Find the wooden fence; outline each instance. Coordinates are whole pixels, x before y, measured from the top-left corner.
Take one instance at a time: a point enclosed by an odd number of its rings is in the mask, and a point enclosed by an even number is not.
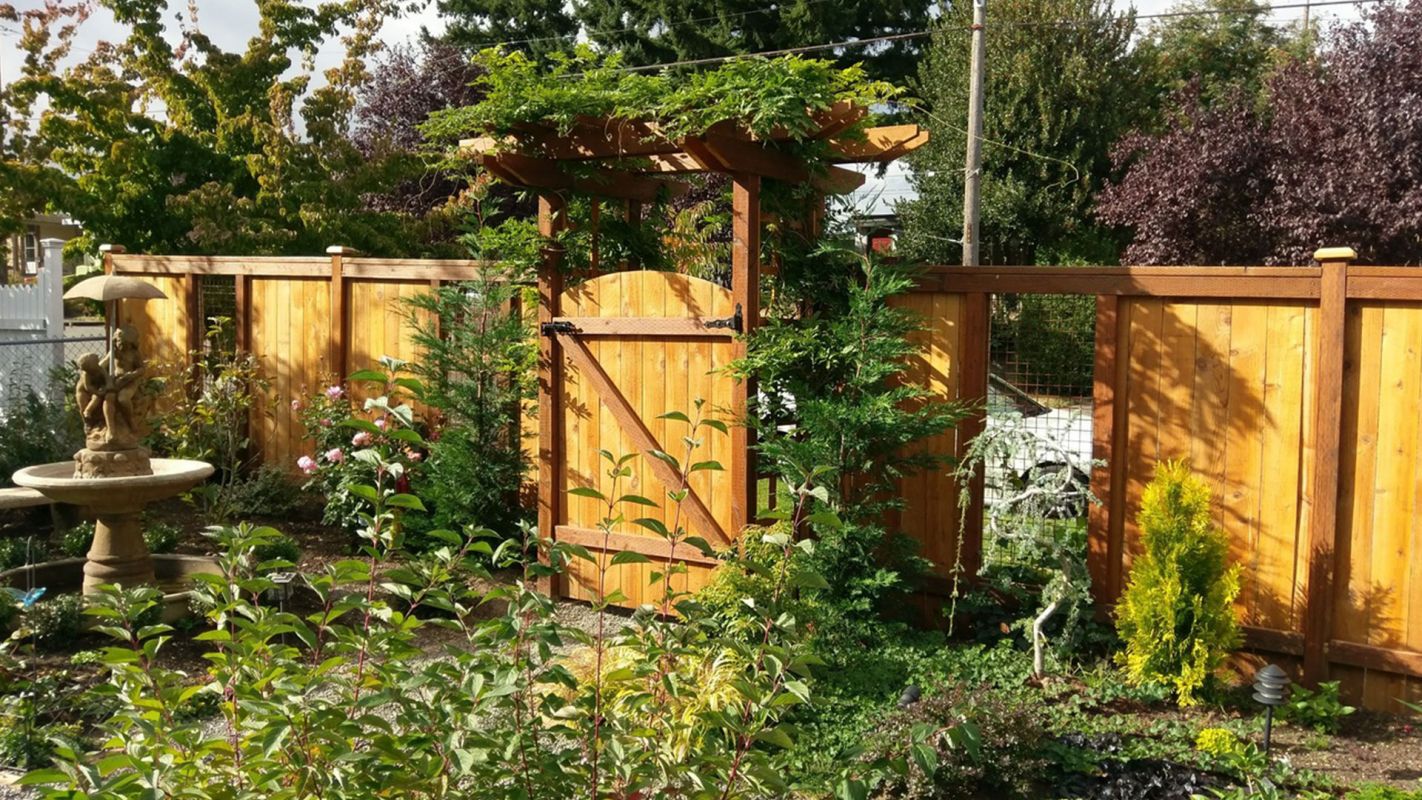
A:
[[[1092,475],[1093,490],[1105,502],[1089,513],[1089,564],[1099,603],[1107,609],[1119,595],[1140,542],[1135,521],[1143,488],[1158,460],[1187,458],[1214,488],[1218,522],[1231,537],[1233,559],[1244,568],[1239,606],[1249,649],[1300,667],[1309,680],[1339,679],[1347,695],[1370,708],[1400,712],[1396,699],[1422,700],[1422,402],[1422,269],[1352,266],[1350,250],[1326,250],[1314,268],[934,268],[905,303],[927,318],[926,351],[914,374],[947,397],[980,398],[987,393],[988,304],[991,293],[1091,295],[1096,303],[1093,455],[1106,463]],[[903,528],[920,540],[945,577],[957,556],[957,491],[944,475],[927,475],[905,481]],[[981,556],[980,529],[972,519],[962,543],[962,565],[974,571]],[[963,432],[938,447],[955,452]]]
[[[119,322],[137,326],[150,361],[176,363],[200,347],[205,330],[201,302],[203,280],[232,280],[235,294],[233,317],[238,350],[254,354],[271,386],[261,405],[275,412],[255,415],[250,432],[261,461],[294,471],[296,458],[309,450],[304,429],[290,409],[292,400],[305,398],[354,370],[374,366],[382,355],[411,361],[416,355],[406,300],[448,281],[476,279],[483,262],[470,261],[363,258],[344,247],[330,247],[325,257],[150,256],[125,254],[121,247],[103,247],[106,271],[140,277],[164,290],[168,301],[122,302]]]
[[[1142,489],[1160,459],[1187,458],[1214,487],[1219,524],[1231,535],[1233,557],[1244,569],[1239,605],[1250,650],[1301,668],[1308,679],[1340,679],[1347,695],[1368,707],[1397,712],[1396,698],[1422,699],[1422,321],[1422,269],[1352,266],[1349,251],[1320,251],[1321,267],[931,268],[902,304],[924,317],[923,353],[909,375],[945,398],[981,398],[987,394],[990,296],[995,293],[1087,295],[1096,299],[1093,453],[1107,465],[1092,474],[1094,492],[1106,502],[1090,511],[1088,561],[1103,610],[1118,597],[1140,543],[1135,521]],[[279,412],[330,378],[370,364],[381,355],[413,356],[402,300],[443,281],[474,278],[478,263],[364,259],[335,247],[325,258],[146,257],[106,252],[109,270],[143,276],[166,290],[171,300],[124,307],[123,320],[140,326],[150,352],[175,359],[200,342],[199,291],[206,276],[234,276],[239,345],[263,360]],[[943,583],[959,561],[971,575],[981,562],[981,486],[960,537],[957,488],[946,474],[930,472],[904,480],[901,528],[919,540]],[[306,446],[293,414],[276,412],[252,431],[266,461],[290,466]],[[565,364],[564,403],[595,410],[591,389]],[[925,446],[954,453],[984,424],[980,418]],[[630,357],[687,366],[686,350],[660,344]],[[707,487],[709,515],[724,526],[735,492]],[[626,298],[608,296],[596,316],[633,315]],[[628,406],[644,417],[679,408],[641,408],[647,390]],[[569,441],[583,439],[580,420],[561,422]],[[578,520],[557,518],[551,524],[571,529]]]

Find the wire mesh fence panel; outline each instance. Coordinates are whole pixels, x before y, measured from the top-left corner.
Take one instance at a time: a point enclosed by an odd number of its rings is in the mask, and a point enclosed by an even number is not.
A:
[[[205,341],[209,347],[225,353],[234,353],[236,345],[236,331],[234,322],[237,313],[235,276],[225,275],[206,275],[201,277],[199,287],[199,314],[204,323]]]
[[[43,338],[0,341],[0,422],[5,418],[5,409],[15,408],[31,391],[48,402],[59,402],[70,389],[72,382],[69,377],[77,360],[89,354],[102,358],[107,349],[104,336],[85,336],[70,338]]]
[[[1092,390],[1094,355],[1094,299],[1088,295],[994,295],[990,313],[990,365],[986,432],[1003,444],[985,464],[985,524],[983,548],[983,565],[1037,564],[1064,539],[1084,541],[1092,457]]]

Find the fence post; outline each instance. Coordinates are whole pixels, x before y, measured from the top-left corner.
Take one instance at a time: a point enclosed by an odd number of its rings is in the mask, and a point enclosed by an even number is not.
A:
[[[42,255],[41,268],[37,289],[42,295],[45,338],[51,340],[50,364],[57,368],[65,363],[63,285],[63,240],[48,238],[40,242]],[[49,380],[44,383],[48,395]]]
[[[1346,350],[1346,322],[1348,267],[1357,256],[1351,248],[1323,248],[1313,255],[1321,266],[1318,322],[1319,332],[1316,376],[1314,380],[1315,402],[1315,455],[1312,509],[1309,526],[1309,567],[1304,616],[1304,681],[1311,686],[1328,678],[1327,646],[1332,624],[1332,595],[1338,527],[1339,463]]]
[[[1088,508],[1088,545],[1087,562],[1093,596],[1098,616],[1105,620],[1108,607],[1117,600],[1111,579],[1113,559],[1119,556],[1112,547],[1113,509],[1117,508],[1113,474],[1123,467],[1124,437],[1117,436],[1117,411],[1116,407],[1119,297],[1115,295],[1097,295],[1095,305],[1095,353],[1093,383],[1092,458],[1094,462],[1091,472],[1090,489],[1097,502]]]
[[[348,337],[349,323],[346,306],[347,295],[343,273],[343,261],[345,255],[353,255],[358,252],[353,248],[337,245],[333,245],[325,249],[331,260],[330,294],[331,316],[333,324],[331,332],[331,362],[332,368],[338,378],[343,381],[349,372],[348,368]]]
[[[127,251],[122,245],[114,244],[102,244],[99,248],[103,264],[103,270],[105,274],[114,274],[114,265],[113,256],[122,254]]]
[[[990,295],[985,292],[968,292],[963,297],[962,330],[959,343],[961,348],[959,398],[984,404],[959,425],[957,455],[962,458],[970,441],[985,430],[986,422],[990,364]],[[985,470],[976,470],[970,482],[970,503],[963,517],[963,528],[959,533],[959,560],[965,577],[970,580],[976,578],[982,566],[985,488]]]

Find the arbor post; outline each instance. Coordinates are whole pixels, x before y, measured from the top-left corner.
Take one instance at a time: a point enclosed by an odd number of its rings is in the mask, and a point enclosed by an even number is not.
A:
[[[734,357],[743,359],[747,352],[746,339],[757,327],[760,317],[760,275],[761,179],[759,175],[736,173],[733,177],[732,298],[743,319],[741,334],[735,341]],[[757,501],[758,478],[753,449],[755,442],[754,433],[746,423],[750,399],[757,392],[754,378],[748,377],[737,385],[732,399],[731,456],[731,470],[744,484],[731,497],[731,535],[735,536],[758,517]]]
[[[563,401],[563,352],[557,337],[543,334],[543,326],[559,315],[564,282],[562,270],[563,251],[555,236],[567,225],[564,199],[556,194],[546,193],[539,196],[538,222],[540,235],[544,239],[537,279],[538,306],[536,334],[539,342],[538,389],[539,442],[538,449],[538,512],[539,560],[547,566],[551,562],[541,542],[553,542],[560,519],[565,487],[561,474],[564,462],[561,405]],[[560,596],[561,587],[557,576],[551,575],[538,581],[540,590],[552,597]]]

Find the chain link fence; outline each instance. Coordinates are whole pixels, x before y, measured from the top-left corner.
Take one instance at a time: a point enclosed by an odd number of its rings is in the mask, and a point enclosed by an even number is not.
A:
[[[46,338],[0,341],[0,422],[5,419],[9,410],[17,407],[32,392],[46,401],[58,403],[73,385],[69,377],[77,360],[88,354],[103,356],[106,351],[106,341],[102,335],[64,338]]]

